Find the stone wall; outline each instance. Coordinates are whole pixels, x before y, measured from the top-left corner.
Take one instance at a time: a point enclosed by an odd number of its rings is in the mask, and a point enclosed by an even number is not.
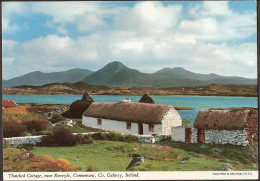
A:
[[[39,142],[41,142],[41,140],[43,136],[44,135],[39,135],[41,136],[32,136],[20,137],[4,138],[3,140],[7,142],[13,146],[17,146],[23,144],[35,144]]]
[[[39,136],[33,136],[17,137],[7,138],[3,138],[3,141],[8,143],[11,145],[16,147],[16,146],[24,144],[31,144],[35,145],[37,143],[41,142],[42,137],[47,135],[41,135]],[[166,135],[158,135],[154,136],[150,135],[133,135],[137,137],[139,142],[144,143],[152,143],[161,141],[165,139],[170,138],[170,136]],[[90,132],[86,133],[72,133],[75,135],[80,134],[85,135],[89,135],[97,133],[98,132]],[[108,131],[107,133],[109,133]]]
[[[246,146],[247,146],[249,142],[247,139],[247,134],[246,130],[215,130],[209,129],[211,130],[205,130],[205,143],[225,144],[239,145]],[[185,142],[185,128],[191,128],[191,143],[198,143],[197,131],[198,130],[192,126],[194,125],[183,125],[185,126],[173,127],[172,130],[171,141],[176,141]]]
[[[133,135],[138,137],[138,141],[142,143],[153,143],[161,141],[165,139],[170,138],[170,136],[168,135],[158,135],[154,136],[150,135]]]
[[[197,129],[192,126],[191,129],[191,143],[198,143]]]
[[[225,144],[240,145],[247,146],[249,142],[247,139],[247,135],[246,130],[214,130],[210,129],[212,130],[205,130],[205,143]]]

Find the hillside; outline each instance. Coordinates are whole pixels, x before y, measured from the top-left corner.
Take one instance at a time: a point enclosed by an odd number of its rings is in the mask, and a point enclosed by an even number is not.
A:
[[[19,77],[11,78],[13,79],[3,81],[3,86],[7,88],[22,85],[33,85],[37,86],[42,85],[59,82],[60,83],[65,82],[72,83],[77,82],[81,80],[92,73],[93,72],[87,69],[82,69],[76,68],[70,70],[59,72],[45,73],[38,71],[32,72]]]
[[[78,82],[73,84],[67,83],[59,83],[49,84],[42,86],[19,86],[12,88],[3,88],[3,94],[11,94],[9,95],[18,94],[22,95],[35,94],[69,94],[82,95],[87,90],[89,94],[108,95],[142,95],[146,93],[153,95],[191,95],[212,96],[234,96],[257,97],[257,85],[235,85],[231,84],[227,85],[212,84],[207,86],[189,87],[181,88],[157,88],[159,89],[151,88],[122,88],[124,87],[118,88],[113,88],[105,86],[100,86],[92,85],[82,82]]]
[[[154,73],[143,73],[138,70],[129,68],[120,62],[115,61],[110,63],[109,63],[102,68],[95,72],[85,69],[72,69],[67,71],[59,72],[47,73],[43,73],[38,71],[29,73],[22,76],[18,77],[8,80],[3,81],[4,87],[8,88],[16,86],[27,85],[32,85],[36,86],[54,83],[73,83],[82,81],[83,82],[93,85],[101,86],[102,85],[110,87],[143,88],[164,88],[177,87],[175,88],[206,86],[212,84],[228,84],[251,85],[257,85],[257,79],[251,79],[240,77],[231,77],[223,76],[211,73],[212,74],[204,74],[196,73],[186,70],[181,67],[169,68],[165,68],[158,71]]]
[[[255,84],[257,83],[256,79],[250,79],[239,77],[230,77],[222,76],[215,74],[202,74],[194,73],[185,69],[180,67],[172,68],[165,68],[156,72],[151,74],[143,73],[137,70],[129,68],[120,62],[111,62],[96,72],[88,76],[81,81],[91,84],[96,85],[104,85],[112,87],[151,87],[156,88],[179,87],[191,87],[204,86],[212,84]]]

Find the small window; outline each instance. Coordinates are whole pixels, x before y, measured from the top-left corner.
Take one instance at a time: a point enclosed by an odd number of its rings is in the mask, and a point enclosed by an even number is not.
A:
[[[102,125],[102,121],[99,117],[97,120],[97,124],[100,125]]]
[[[148,127],[150,132],[154,132],[154,124],[149,124]]]
[[[126,123],[126,126],[128,130],[131,130],[131,123]]]

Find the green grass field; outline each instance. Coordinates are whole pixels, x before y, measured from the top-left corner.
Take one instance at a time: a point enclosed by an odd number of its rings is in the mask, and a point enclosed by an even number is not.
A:
[[[35,156],[41,157],[45,156],[49,156],[55,159],[62,158],[66,159],[73,167],[80,167],[82,171],[85,171],[88,166],[95,168],[100,171],[125,171],[125,169],[131,161],[131,157],[128,156],[128,154],[136,153],[141,154],[145,157],[145,162],[139,166],[135,167],[129,170],[142,171],[179,171],[218,170],[223,167],[225,163],[229,164],[236,170],[257,170],[257,168],[253,166],[252,162],[241,163],[228,155],[225,158],[225,153],[221,154],[213,154],[210,147],[203,149],[203,153],[197,153],[196,151],[192,151],[186,148],[188,144],[184,145],[181,144],[177,145],[172,145],[166,146],[167,141],[163,144],[153,144],[131,143],[111,141],[96,141],[92,144],[85,144],[72,147],[38,147],[34,146],[31,150]],[[197,144],[193,144],[193,149],[197,146],[197,150],[203,145]],[[238,150],[236,147],[230,150],[233,151],[234,149]],[[208,149],[209,154],[205,153]],[[243,152],[242,156],[244,156]]]

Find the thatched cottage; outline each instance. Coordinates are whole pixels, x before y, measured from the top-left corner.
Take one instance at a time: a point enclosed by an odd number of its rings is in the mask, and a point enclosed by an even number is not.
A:
[[[203,110],[199,112],[193,125],[189,125],[177,127],[172,128],[172,140],[175,141],[187,142],[196,143],[207,143],[226,144],[241,145],[245,146],[252,140],[258,140],[258,110],[251,108],[232,108],[228,109],[215,109]]]
[[[180,116],[176,110],[172,106],[166,105],[149,104],[145,103],[127,102],[118,102],[114,103],[92,103],[86,110],[83,114],[82,123],[87,126],[106,130],[119,132],[127,134],[153,135],[171,135],[171,128],[175,126],[179,126],[182,124],[182,120]]]

